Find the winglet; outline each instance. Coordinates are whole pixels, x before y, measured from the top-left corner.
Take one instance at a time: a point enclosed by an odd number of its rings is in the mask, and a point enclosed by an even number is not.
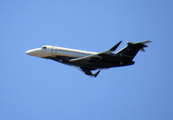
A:
[[[134,43],[135,46],[140,48],[140,51],[146,52],[145,51],[144,47],[148,47],[149,46],[145,45],[149,43],[153,41],[142,41],[144,42]]]
[[[96,77],[97,77],[97,76],[100,72],[101,70],[98,71],[92,76]]]
[[[85,72],[85,74],[91,76],[89,77],[93,77],[96,78],[98,74],[99,74],[101,70],[98,70],[95,74],[91,74],[93,73],[89,71],[90,72]]]
[[[115,51],[122,41],[122,40],[113,47],[108,51],[112,51],[111,52]]]

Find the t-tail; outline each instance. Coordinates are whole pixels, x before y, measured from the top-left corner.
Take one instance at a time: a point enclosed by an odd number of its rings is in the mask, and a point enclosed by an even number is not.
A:
[[[129,42],[127,42],[128,45],[124,48],[116,53],[117,54],[118,54],[127,60],[131,60],[129,61],[133,60],[133,59],[138,52],[139,50],[144,51],[145,51],[144,48],[145,47],[149,47],[145,44],[152,42],[150,41],[146,41],[142,42],[135,43]]]

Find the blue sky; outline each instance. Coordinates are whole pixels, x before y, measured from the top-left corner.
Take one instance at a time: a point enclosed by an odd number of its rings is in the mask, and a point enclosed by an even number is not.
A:
[[[31,0],[27,1],[17,0],[0,1],[0,39],[1,43],[0,76],[0,119],[3,120],[58,120],[115,120],[173,120],[173,76],[172,67],[173,69],[172,58],[173,18],[173,1],[169,0],[164,1],[154,0],[147,0],[143,1],[135,0],[91,0],[83,1],[77,0],[73,1],[65,0]],[[123,41],[118,50],[126,46],[126,41],[137,42],[148,40],[153,41],[146,50],[146,52],[139,52],[135,59],[136,63],[132,66],[102,70],[96,79],[90,78],[75,68],[61,64],[57,62],[29,56],[24,53],[28,50],[39,47],[43,45],[53,45],[70,48],[97,52],[101,52],[109,49],[121,40]]]

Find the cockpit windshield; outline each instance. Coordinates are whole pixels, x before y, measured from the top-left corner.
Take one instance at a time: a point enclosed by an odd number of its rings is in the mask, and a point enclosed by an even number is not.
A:
[[[40,48],[45,49],[48,47],[44,46]]]

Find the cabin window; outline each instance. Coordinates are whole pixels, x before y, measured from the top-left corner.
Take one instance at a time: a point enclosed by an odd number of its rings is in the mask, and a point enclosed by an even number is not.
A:
[[[43,45],[42,49],[46,49],[48,47],[44,46]]]

